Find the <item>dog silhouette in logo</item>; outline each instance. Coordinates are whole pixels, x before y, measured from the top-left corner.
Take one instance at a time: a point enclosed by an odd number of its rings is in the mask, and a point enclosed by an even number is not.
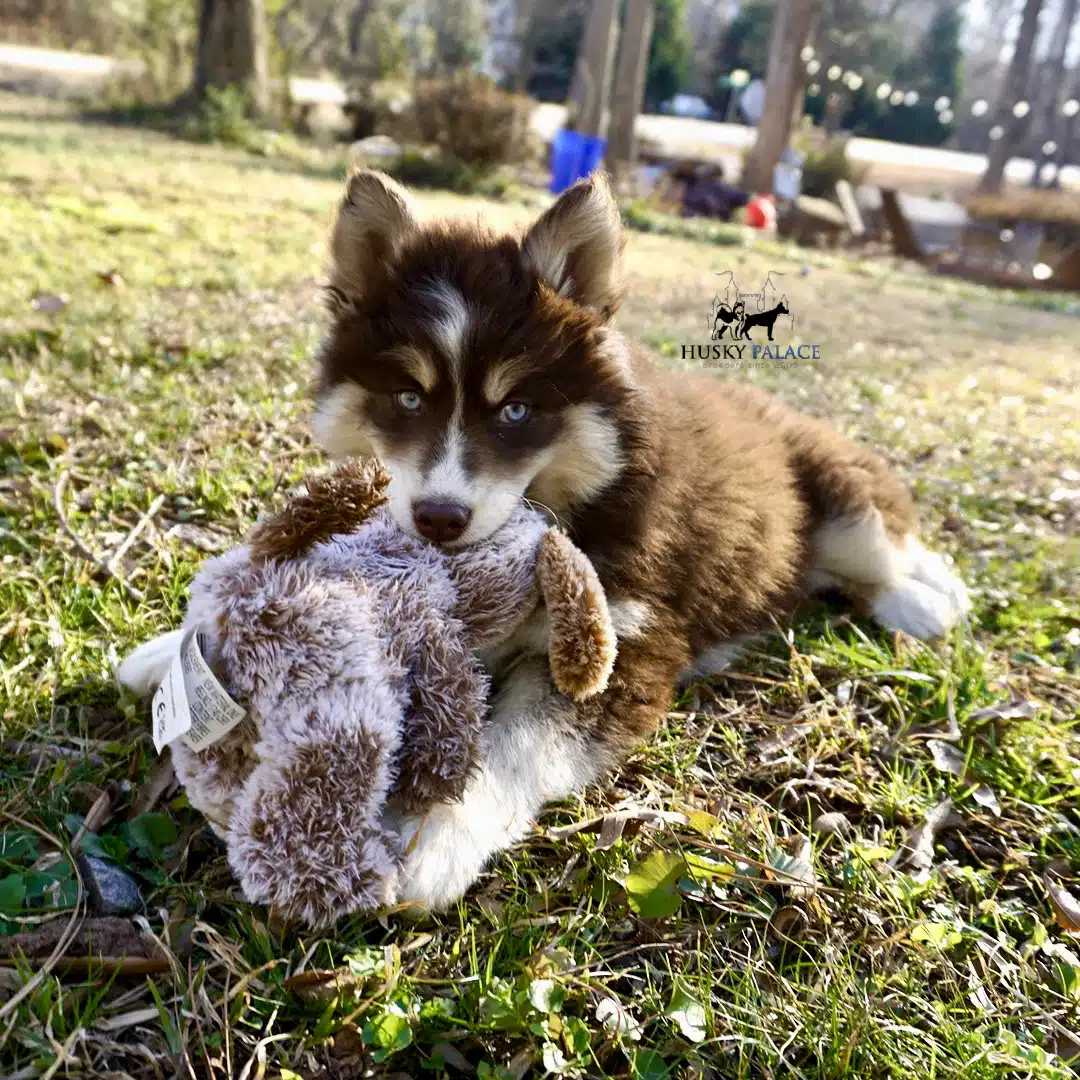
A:
[[[744,319],[742,325],[742,335],[748,340],[753,340],[750,333],[753,328],[763,325],[767,330],[769,342],[773,341],[773,330],[775,322],[780,315],[786,315],[791,314],[783,298],[776,306],[766,311],[748,315]]]
[[[745,304],[739,299],[730,309],[726,304],[722,304],[717,311],[714,320],[712,339],[717,340],[723,337],[725,331],[730,329],[730,339],[738,339],[742,337],[742,327],[744,318]]]

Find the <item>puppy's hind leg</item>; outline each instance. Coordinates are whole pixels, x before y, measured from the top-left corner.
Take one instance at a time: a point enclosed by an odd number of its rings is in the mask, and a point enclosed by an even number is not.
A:
[[[796,447],[795,462],[802,489],[817,523],[810,537],[808,579],[811,586],[838,586],[855,598],[880,625],[926,640],[942,635],[968,613],[971,605],[964,584],[941,556],[928,550],[916,537],[915,511],[907,489],[882,460],[814,421],[797,424],[791,438]]]

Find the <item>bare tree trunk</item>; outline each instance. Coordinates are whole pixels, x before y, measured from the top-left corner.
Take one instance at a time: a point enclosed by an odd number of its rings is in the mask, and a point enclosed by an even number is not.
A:
[[[764,107],[755,143],[748,157],[741,182],[743,188],[752,192],[767,192],[772,190],[774,170],[787,144],[791,131],[795,102],[803,80],[803,67],[799,54],[806,43],[821,0],[780,0],[775,13],[768,50]]]
[[[1058,147],[1054,156],[1054,162],[1056,166],[1052,180],[1049,186],[1054,189],[1061,189],[1060,174],[1062,167],[1073,162],[1076,145],[1076,130],[1080,120],[1079,116],[1066,116],[1062,113],[1061,120],[1061,134]],[[1074,69],[1074,75],[1071,91],[1063,96],[1065,101],[1074,100],[1080,100],[1080,67]]]
[[[1066,98],[1066,57],[1074,23],[1078,12],[1078,0],[1065,0],[1055,33],[1054,49],[1045,66],[1047,71],[1045,96],[1040,127],[1041,146],[1034,156],[1034,167],[1031,183],[1032,187],[1052,186],[1059,170],[1055,168],[1053,178],[1047,185],[1042,182],[1041,174],[1045,166],[1057,160],[1058,147],[1066,140],[1067,119],[1060,115],[1060,105]],[[1042,148],[1053,142],[1054,148],[1048,152]]]
[[[606,136],[610,113],[610,99],[618,37],[618,0],[592,0],[588,21],[576,64],[571,94],[574,125],[582,133],[598,136]]]
[[[990,143],[987,167],[977,187],[979,193],[992,194],[1000,192],[1004,179],[1005,168],[1026,119],[1014,116],[1013,107],[1023,99],[1028,85],[1031,60],[1038,29],[1038,21],[1044,0],[1026,0],[1019,34],[1003,90],[996,109],[993,124],[1002,128],[1002,137]]]
[[[536,8],[536,0],[518,0],[516,7],[516,15],[515,36],[517,40],[518,52],[517,61],[511,84],[511,89],[521,93],[525,93],[532,75],[537,32],[539,28]]]
[[[248,94],[252,108],[258,114],[264,114],[268,108],[267,38],[263,0],[199,0],[198,32],[193,90],[197,100],[202,100],[209,88],[238,87]]]
[[[649,56],[655,17],[653,0],[629,0],[627,17],[621,40],[613,94],[612,117],[607,156],[609,165],[633,166],[636,158],[635,120],[643,104]]]

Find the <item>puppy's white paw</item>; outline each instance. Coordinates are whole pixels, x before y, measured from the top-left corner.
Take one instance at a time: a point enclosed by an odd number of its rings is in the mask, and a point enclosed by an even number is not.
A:
[[[911,564],[910,575],[923,584],[946,596],[958,617],[965,615],[971,610],[971,602],[966,588],[963,582],[950,567],[942,556],[929,550],[915,540],[910,546]]]
[[[874,619],[885,628],[901,631],[923,641],[941,636],[957,622],[963,612],[949,595],[913,578],[905,578],[899,584],[879,591],[873,598],[871,608]]]
[[[153,693],[164,680],[170,666],[180,646],[184,630],[175,630],[153,639],[138,647],[121,662],[116,671],[117,678],[122,685],[137,696],[146,697]]]

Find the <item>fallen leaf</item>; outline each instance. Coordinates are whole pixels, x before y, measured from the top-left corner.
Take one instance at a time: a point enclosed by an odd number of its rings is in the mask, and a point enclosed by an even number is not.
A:
[[[986,707],[978,710],[970,715],[969,720],[987,720],[1030,719],[1035,717],[1039,710],[1039,704],[1032,700],[1014,700],[1007,703]]]
[[[455,1046],[447,1042],[433,1044],[431,1052],[431,1057],[440,1057],[447,1064],[461,1072],[468,1074],[476,1073],[474,1067]]]
[[[595,1009],[595,1018],[605,1029],[617,1034],[622,1034],[635,1041],[640,1040],[642,1036],[642,1030],[641,1026],[624,1006],[616,999],[612,997],[603,997]]]
[[[302,1001],[321,1004],[325,1004],[346,996],[355,996],[358,990],[364,985],[365,979],[356,975],[348,967],[329,970],[312,970],[289,977],[284,982],[284,988]]]
[[[949,818],[952,807],[951,799],[944,799],[928,813],[925,820],[909,832],[900,848],[890,861],[889,865],[896,869],[909,869],[922,870],[929,869],[933,862],[935,840],[939,831],[944,827]]]
[[[133,800],[129,816],[129,821],[153,810],[159,802],[176,783],[175,773],[169,752],[167,750],[155,762],[145,780],[138,790]]]
[[[600,833],[595,845],[595,850],[606,850],[614,846],[622,837],[628,820],[625,816],[618,814],[610,814],[605,816],[601,825]]]
[[[535,1050],[531,1047],[525,1047],[513,1056],[505,1068],[515,1080],[521,1080],[530,1070],[535,1060]]]
[[[171,526],[165,534],[166,538],[179,540],[199,550],[209,554],[220,552],[231,546],[233,542],[229,536],[208,528],[189,523],[178,523]]]
[[[816,875],[812,863],[812,847],[810,841],[805,840],[798,856],[793,856],[779,850],[773,853],[769,860],[771,868],[776,872],[776,884],[791,887],[793,897],[807,897],[813,893],[817,885]]]
[[[685,861],[681,856],[663,851],[656,851],[633,868],[627,876],[625,884],[629,905],[634,912],[643,918],[662,918],[672,915],[679,910],[682,900],[677,884],[679,878],[687,869]]]
[[[758,749],[759,759],[763,760],[795,744],[813,730],[813,724],[796,724],[785,726],[777,733],[759,744]]]
[[[990,788],[984,785],[976,789],[973,793],[974,800],[980,805],[991,811],[996,816],[1001,817],[1001,807],[998,799],[994,791]]]
[[[706,838],[712,838],[720,828],[721,823],[718,817],[706,811],[694,810],[686,812],[686,822],[688,827]]]
[[[801,908],[790,905],[776,908],[769,920],[769,927],[775,934],[784,939],[794,939],[806,925],[806,916]]]
[[[88,832],[99,833],[110,818],[112,813],[112,806],[110,797],[107,792],[102,792],[85,815],[83,826]]]
[[[68,298],[62,294],[38,293],[31,298],[31,306],[34,311],[41,313],[54,313],[63,310],[68,304]]]
[[[694,1043],[702,1042],[707,1037],[706,1024],[706,1014],[703,1005],[680,985],[677,984],[671,1001],[665,1014],[674,1021],[685,1038]]]
[[[1047,890],[1056,918],[1059,928],[1065,931],[1080,933],[1080,902],[1067,890],[1053,881],[1049,876],[1043,875],[1043,883]]]
[[[683,825],[687,825],[687,816],[682,813],[635,806],[626,806],[609,813],[549,830],[548,836],[554,839],[564,839],[577,833],[602,831],[605,821],[611,818],[622,817],[625,823],[632,821]]]
[[[962,777],[965,770],[966,760],[964,755],[951,744],[935,739],[930,739],[925,743],[930,752],[935,766],[940,771],[949,773],[957,777]]]
[[[160,1024],[160,1014],[156,1006],[138,1009],[112,1016],[106,1016],[96,1021],[93,1026],[97,1030],[108,1032],[120,1031],[135,1026],[152,1022]]]
[[[962,935],[950,924],[944,923],[921,922],[912,929],[909,936],[911,940],[941,951],[946,951],[954,945],[961,943],[963,939]]]
[[[539,1011],[545,1013],[557,1012],[560,1007],[565,993],[561,985],[552,979],[542,978],[535,978],[530,983],[528,993],[530,1003]]]
[[[123,288],[126,283],[124,279],[116,269],[111,269],[106,271],[98,271],[97,276],[104,285],[116,288]]]

